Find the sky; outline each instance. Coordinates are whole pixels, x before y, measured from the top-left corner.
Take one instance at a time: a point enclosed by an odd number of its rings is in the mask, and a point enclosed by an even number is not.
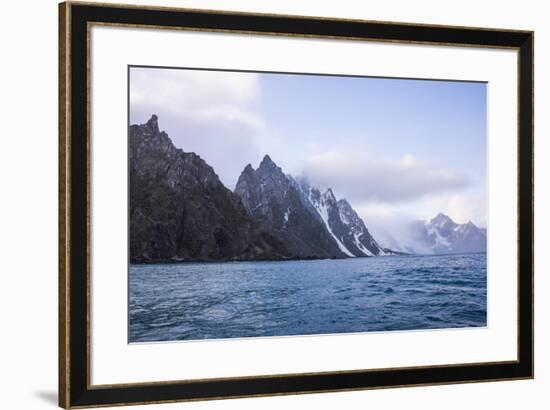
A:
[[[469,82],[263,73],[132,67],[130,71],[130,124],[143,124],[155,113],[159,118],[159,127],[167,133],[178,148],[198,154],[210,164],[227,187],[233,189],[241,172],[249,162],[255,169],[266,153],[288,174],[307,177],[313,184],[332,188],[337,198],[346,198],[372,229],[389,229],[405,220],[426,219],[442,211],[459,223],[473,222],[480,227],[486,227],[486,83]]]

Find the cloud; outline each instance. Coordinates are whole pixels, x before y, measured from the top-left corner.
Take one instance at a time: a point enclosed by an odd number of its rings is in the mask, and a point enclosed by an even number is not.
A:
[[[485,195],[473,194],[454,194],[450,195],[442,195],[429,198],[428,202],[426,206],[432,209],[438,209],[442,212],[448,215],[457,223],[466,223],[470,221],[480,227],[486,227],[487,223],[487,199]],[[434,215],[436,212],[432,212]]]
[[[313,182],[322,185],[332,187],[341,196],[346,196],[349,200],[361,203],[371,202],[384,203],[401,203],[416,200],[431,195],[459,190],[468,186],[469,180],[463,175],[454,171],[438,167],[426,162],[421,161],[410,155],[406,155],[397,160],[373,156],[363,152],[343,151],[332,150],[311,155],[305,162],[304,175]]]
[[[131,68],[130,92],[131,105],[159,105],[166,110],[179,114],[182,108],[197,109],[211,105],[218,107],[225,104],[238,103],[249,104],[257,99],[259,92],[258,74],[246,73],[215,71],[149,68]]]
[[[203,157],[215,170],[225,184],[230,187],[234,185],[244,166],[249,162],[258,162],[267,146],[273,145],[275,138],[270,132],[259,109],[260,101],[260,83],[258,74],[245,73],[169,69],[132,68],[130,75],[130,124],[146,122],[152,114],[158,114],[160,128],[166,131],[176,146],[188,152],[194,152]]]
[[[423,198],[412,203],[380,204],[370,204],[356,207],[357,212],[363,219],[376,240],[384,246],[400,251],[431,252],[423,241],[420,241],[412,226],[412,221],[425,220],[441,212],[447,215],[459,225],[471,221],[479,227],[486,227],[486,196],[474,193],[461,193],[459,194],[444,194]]]
[[[406,252],[430,253],[430,249],[417,236],[412,229],[412,222],[421,219],[416,216],[405,211],[398,210],[379,205],[373,205],[371,206],[358,208],[357,211],[365,222],[370,232],[378,243],[382,246],[396,250]]]

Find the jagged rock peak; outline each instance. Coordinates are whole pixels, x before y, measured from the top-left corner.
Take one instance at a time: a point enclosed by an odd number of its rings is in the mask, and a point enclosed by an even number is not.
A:
[[[259,168],[278,168],[278,167],[272,160],[268,154],[266,154],[263,158],[260,164]]]
[[[333,191],[332,188],[328,188],[325,193],[325,197],[328,199],[329,199],[334,202],[338,202],[336,200],[336,196],[335,196]]]
[[[148,122],[140,125],[129,125],[130,211],[130,260],[134,262],[176,261],[235,260],[249,260],[284,259],[292,256],[282,241],[272,233],[265,230],[248,214],[239,197],[224,186],[212,168],[198,155],[192,152],[186,153],[175,147],[167,134],[158,130],[158,117],[154,114]]]
[[[343,206],[350,207],[351,209],[351,204],[344,198],[337,200],[338,204],[338,205]]]
[[[258,177],[254,169],[251,164],[248,164],[243,170],[240,175],[238,179],[237,184],[235,188],[235,193],[241,190],[245,190],[250,184],[256,184],[258,180]]]
[[[440,212],[437,215],[427,220],[426,223],[429,225],[435,226],[435,227],[451,229],[457,226],[457,224],[447,215]]]
[[[446,215],[441,212],[439,212],[438,214],[429,219],[432,223],[435,222],[441,222],[452,221],[450,217]]]
[[[158,121],[158,116],[155,114],[153,114],[146,124],[152,132],[157,133],[159,132]]]

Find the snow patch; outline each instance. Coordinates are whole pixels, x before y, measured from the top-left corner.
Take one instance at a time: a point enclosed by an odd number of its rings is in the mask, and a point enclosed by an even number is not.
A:
[[[339,211],[339,214],[340,218],[344,224],[349,226],[350,224],[350,222],[348,218],[348,214],[347,216],[346,213],[342,211],[341,207],[338,207]]]
[[[322,220],[328,231],[336,242],[340,250],[345,254],[350,257],[355,257],[336,236],[332,231],[329,222],[328,210],[325,204],[322,200],[318,203],[314,203],[310,198],[310,202],[315,205],[314,206],[317,211],[321,217]]]
[[[444,247],[444,248],[448,248],[450,247],[450,243],[448,242],[447,238],[443,237],[439,232],[439,230],[430,226],[427,226],[427,231],[429,235],[434,237],[436,247],[437,246]]]
[[[288,208],[285,213],[284,216],[284,225],[282,226],[286,226],[289,220],[290,210],[290,208]]]
[[[354,233],[354,242],[358,249],[368,256],[375,256],[372,252],[365,247],[359,240],[359,235],[356,233]]]

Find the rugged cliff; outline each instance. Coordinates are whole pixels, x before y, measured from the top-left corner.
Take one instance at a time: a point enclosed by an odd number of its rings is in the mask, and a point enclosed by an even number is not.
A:
[[[252,217],[264,228],[274,234],[284,242],[292,256],[298,258],[342,258],[347,255],[340,250],[321,220],[305,203],[296,184],[266,155],[255,171],[249,163],[244,169],[235,188],[235,193],[240,196],[244,206]]]
[[[159,130],[157,115],[153,115],[146,124],[129,126],[129,139],[130,208],[129,215],[130,239],[130,261],[135,262],[198,260],[245,260],[283,259],[291,256],[283,242],[260,226],[247,212],[238,196],[224,186],[212,168],[196,154],[185,152],[175,147],[166,133]]]
[[[249,163],[243,171],[237,184],[235,191],[241,198],[245,207],[251,216],[264,227],[279,237],[284,242],[291,253],[297,257],[336,258],[386,255],[392,252],[382,249],[375,241],[362,220],[348,202],[343,199],[338,201],[331,188],[323,190],[310,184],[304,179],[296,179],[283,173],[282,169],[276,165],[267,154],[255,171]]]
[[[321,190],[302,179],[297,180],[287,175],[267,154],[255,170],[249,163],[242,172],[233,193],[225,187],[212,167],[196,154],[176,148],[167,134],[159,129],[157,116],[153,115],[147,123],[129,127],[130,242],[130,259],[132,263],[164,261],[282,260],[287,259],[338,258],[387,255],[393,252],[380,247],[350,203],[344,199],[338,200],[330,188]]]

